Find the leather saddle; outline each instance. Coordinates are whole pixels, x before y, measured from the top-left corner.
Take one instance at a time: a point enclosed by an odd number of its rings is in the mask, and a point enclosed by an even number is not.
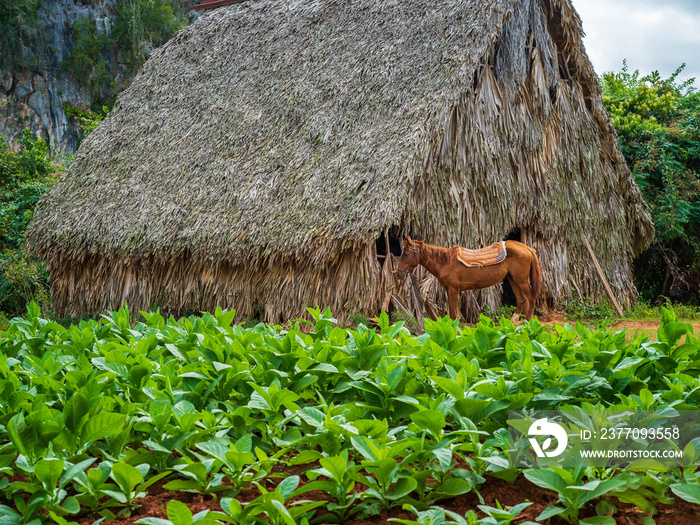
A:
[[[497,264],[503,261],[507,254],[504,240],[500,242],[496,242],[489,246],[481,249],[471,250],[459,247],[455,247],[456,255],[458,261],[468,267],[483,267]]]

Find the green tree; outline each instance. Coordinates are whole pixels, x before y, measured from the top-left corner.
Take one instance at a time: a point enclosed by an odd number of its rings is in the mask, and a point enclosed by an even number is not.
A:
[[[603,101],[618,133],[624,156],[651,210],[656,230],[656,244],[638,258],[636,270],[640,292],[648,300],[668,292],[670,275],[679,268],[699,270],[700,250],[700,94],[693,87],[694,78],[680,83],[678,79],[686,64],[681,65],[669,78],[662,78],[657,71],[642,77],[638,71],[630,73],[624,61],[622,71],[605,73],[602,77]]]

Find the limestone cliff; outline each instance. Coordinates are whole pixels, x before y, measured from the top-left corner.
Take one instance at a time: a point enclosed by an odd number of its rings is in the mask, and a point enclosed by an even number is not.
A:
[[[46,139],[49,143],[52,155],[71,154],[76,150],[80,131],[77,124],[69,119],[61,105],[67,102],[80,109],[90,109],[90,95],[76,80],[73,74],[61,68],[61,62],[67,60],[75,43],[72,27],[76,19],[87,19],[94,22],[97,33],[110,31],[115,19],[118,3],[125,0],[43,0],[37,14],[41,28],[40,38],[31,44],[31,60],[25,60],[10,70],[0,70],[0,131],[8,140],[13,150],[18,147],[17,140],[22,129],[29,128],[33,133]],[[123,89],[129,82],[122,82],[129,70],[126,64],[121,63],[120,52],[104,52],[103,57],[119,88]],[[186,1],[180,4],[185,14],[192,2]]]
[[[45,0],[39,11],[38,16],[42,23],[42,38],[38,41],[39,48],[33,50],[33,63],[21,65],[11,71],[0,71],[0,131],[16,148],[16,141],[22,129],[27,127],[35,134],[48,140],[52,154],[75,153],[79,129],[69,121],[61,105],[66,101],[78,107],[89,107],[89,95],[79,88],[72,75],[60,68],[60,63],[68,58],[73,41],[71,27],[76,18],[86,18],[98,22],[98,27],[104,27],[104,19],[110,16],[113,0],[90,1],[72,0]]]

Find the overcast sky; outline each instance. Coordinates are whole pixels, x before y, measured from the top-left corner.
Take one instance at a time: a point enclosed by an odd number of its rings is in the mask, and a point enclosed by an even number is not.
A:
[[[587,52],[598,74],[608,71],[619,71],[626,57],[630,71],[638,69],[642,75],[658,70],[665,79],[685,61],[686,67],[681,78],[696,77],[695,87],[700,87],[700,0],[573,0],[574,5],[582,18]]]

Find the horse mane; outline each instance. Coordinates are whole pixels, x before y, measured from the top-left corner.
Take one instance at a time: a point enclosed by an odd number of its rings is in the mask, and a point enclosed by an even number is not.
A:
[[[451,248],[440,247],[421,242],[422,241],[413,241],[417,243],[420,242],[421,244],[419,248],[420,250],[425,252],[432,260],[441,265],[447,265],[453,262],[455,258],[453,251]]]

